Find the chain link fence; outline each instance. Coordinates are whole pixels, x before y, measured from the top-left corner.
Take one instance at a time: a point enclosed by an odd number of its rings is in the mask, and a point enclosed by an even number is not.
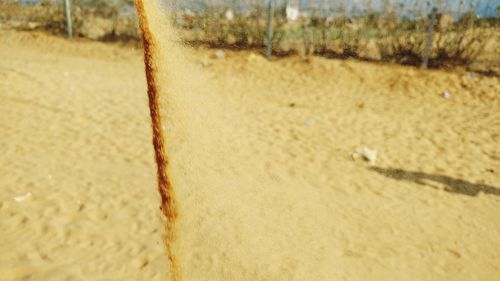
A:
[[[341,59],[354,58],[364,60],[393,62],[407,65],[437,67],[460,66],[487,74],[496,75],[500,74],[500,5],[494,1],[439,0],[431,1],[406,0],[401,1],[381,0],[377,1],[367,0],[350,1],[338,0],[270,0],[246,0],[242,1],[228,0],[197,0],[185,1],[165,0],[163,4],[182,38],[186,43],[221,48],[265,50],[268,46],[268,54],[283,56],[295,54],[304,56],[315,55]],[[135,13],[132,0],[99,1],[95,0],[71,0],[72,23],[75,35],[100,40],[140,40]],[[0,0],[0,19],[2,23],[20,28],[40,28],[63,33],[66,29],[63,1],[37,0],[14,1],[10,0]]]
[[[106,41],[110,40],[135,41],[139,41],[140,37],[137,20],[133,4],[133,0],[108,1],[104,0],[69,0],[71,12],[71,24],[74,35],[87,38]],[[21,1],[9,0],[0,0],[0,24],[13,28],[26,30],[41,29],[56,33],[67,33],[67,23],[65,15],[65,0],[25,0]]]

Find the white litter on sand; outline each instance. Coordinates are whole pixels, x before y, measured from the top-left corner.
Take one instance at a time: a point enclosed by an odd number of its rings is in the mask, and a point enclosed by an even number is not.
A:
[[[367,147],[360,147],[354,152],[352,156],[354,160],[355,160],[361,157],[362,158],[366,161],[367,161],[369,165],[375,165],[377,156],[377,152],[375,149],[371,149]]]
[[[225,52],[222,50],[217,50],[215,53],[215,57],[218,59],[223,59],[225,56]]]
[[[26,194],[14,197],[14,200],[17,202],[22,202],[28,199],[32,196],[31,192],[30,192],[26,193]]]

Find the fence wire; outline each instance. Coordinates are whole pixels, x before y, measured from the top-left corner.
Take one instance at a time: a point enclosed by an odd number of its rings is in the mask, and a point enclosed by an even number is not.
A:
[[[496,73],[500,67],[499,41],[500,29],[500,4],[495,8],[495,1],[438,0],[432,1],[409,0],[405,1],[383,0],[376,1],[366,0],[351,1],[335,0],[275,0],[271,2],[264,0],[225,1],[221,0],[197,0],[185,1],[163,0],[167,16],[171,17],[183,40],[191,44],[204,44],[211,47],[224,48],[259,49],[275,56],[297,54],[306,56],[315,55],[336,58],[355,58],[364,60],[387,61],[418,66],[438,67],[452,65],[470,66],[479,61],[489,62],[491,66],[482,72]],[[123,1],[72,0],[71,12],[73,28],[75,35],[104,40],[140,40],[132,0]],[[63,32],[66,28],[62,2],[27,0],[23,2],[0,0],[0,20],[19,26],[28,25]],[[435,14],[431,16],[434,8]]]

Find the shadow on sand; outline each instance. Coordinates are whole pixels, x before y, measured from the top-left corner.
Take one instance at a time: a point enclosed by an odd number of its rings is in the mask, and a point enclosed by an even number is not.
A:
[[[452,178],[447,176],[430,174],[419,172],[407,171],[400,169],[373,167],[369,169],[387,177],[403,181],[408,181],[427,186],[438,188],[431,182],[445,184],[445,191],[460,194],[471,196],[477,196],[479,192],[483,192],[485,194],[500,196],[500,189],[486,184],[475,184],[459,179]]]

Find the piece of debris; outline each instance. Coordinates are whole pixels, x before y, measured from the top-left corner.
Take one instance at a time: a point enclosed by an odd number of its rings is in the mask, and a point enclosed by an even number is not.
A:
[[[312,120],[308,119],[307,118],[304,122],[304,125],[308,126],[312,124],[314,122]]]
[[[225,56],[225,52],[222,50],[217,50],[215,53],[215,57],[218,59],[223,59]]]
[[[232,21],[234,18],[234,12],[230,9],[228,9],[225,13],[225,17],[228,21]]]
[[[442,95],[444,98],[448,99],[452,96],[451,95],[448,91],[444,91]]]
[[[32,196],[31,192],[30,192],[26,193],[26,194],[14,197],[14,200],[17,202],[22,202],[28,199]]]
[[[36,22],[28,22],[27,26],[28,28],[28,29],[32,30],[37,28],[41,26],[41,24]]]
[[[352,156],[354,161],[360,157],[367,161],[369,165],[375,165],[377,156],[377,152],[375,149],[371,149],[367,147],[359,147]]]
[[[469,80],[473,80],[474,78],[474,73],[470,72],[466,72],[468,73],[466,75]]]
[[[203,67],[207,67],[211,65],[211,62],[207,59],[202,59],[204,60],[200,61],[201,66]]]
[[[287,20],[290,21],[296,21],[298,18],[300,14],[299,8],[298,5],[288,4],[286,6],[286,11],[285,9]]]

